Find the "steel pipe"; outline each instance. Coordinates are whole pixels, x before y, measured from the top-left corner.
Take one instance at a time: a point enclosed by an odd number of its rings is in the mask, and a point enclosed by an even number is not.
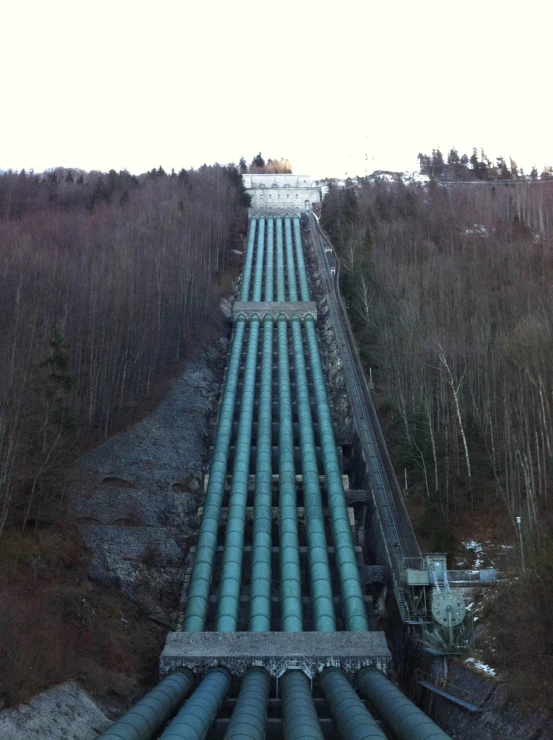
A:
[[[257,356],[260,321],[255,315],[250,321],[247,353],[235,457],[232,478],[228,514],[225,531],[225,540],[221,570],[216,629],[220,632],[234,632],[238,625],[245,524],[250,464],[251,444],[254,408]]]
[[[283,242],[282,219],[279,215],[276,219],[277,251],[277,302],[283,302],[286,300],[285,295],[285,278],[284,263]]]
[[[131,709],[99,736],[97,740],[150,740],[155,737],[165,724],[174,714],[195,686],[195,680],[191,671],[187,669],[181,669],[168,675],[153,689],[134,705]]]
[[[251,280],[252,266],[254,254],[254,246],[257,217],[252,216],[250,220],[250,224],[247,249],[241,286],[240,295],[240,301],[248,301]]]
[[[264,668],[254,667],[247,672],[242,679],[240,691],[224,740],[264,740],[271,678],[269,674]]]
[[[281,316],[277,322],[278,340],[279,447],[279,515],[281,602],[281,630],[286,631],[303,631],[303,621],[298,528],[292,413],[288,353],[287,319]]]
[[[215,444],[196,552],[190,582],[183,626],[183,631],[203,631],[205,624],[219,527],[221,508],[224,492],[228,458],[240,364],[240,359],[247,319],[239,317],[236,322],[229,364],[223,394],[220,416],[215,439]]]
[[[362,693],[376,709],[400,740],[451,740],[450,736],[442,730],[421,710],[396,687],[375,667],[369,667],[361,670],[357,677],[357,682]]]
[[[209,673],[160,737],[160,740],[202,740],[206,737],[214,722],[224,699],[228,692],[231,682],[231,674],[224,668],[216,668]]]
[[[386,735],[380,728],[355,691],[342,671],[337,668],[326,668],[319,677],[319,683],[326,700],[330,708],[333,718],[342,738],[346,740],[386,740]]]
[[[285,216],[284,224],[285,228],[286,261],[287,265],[288,291],[288,300],[293,302],[298,300],[296,274],[294,262],[294,254],[292,242],[291,222],[289,216]]]
[[[306,520],[309,568],[315,631],[335,631],[336,626],[331,577],[328,556],[328,550],[316,452],[307,376],[305,364],[301,322],[298,316],[294,316],[291,320],[292,328],[299,427],[304,499]]]
[[[284,674],[281,680],[282,692],[283,734],[284,740],[323,740],[323,736],[311,694],[311,688],[307,676],[299,670],[290,670]]]
[[[272,421],[273,319],[267,316],[263,323],[263,345],[261,367],[260,402],[259,406],[256,463],[252,557],[252,567],[249,629],[255,632],[268,632],[271,628],[272,540]]]
[[[273,301],[274,285],[274,220],[272,216],[269,216],[267,220],[267,254],[266,261],[265,284],[265,301],[269,302]]]

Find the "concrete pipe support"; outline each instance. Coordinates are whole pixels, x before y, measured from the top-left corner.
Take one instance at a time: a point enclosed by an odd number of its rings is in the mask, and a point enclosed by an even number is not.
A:
[[[323,735],[312,698],[310,684],[306,675],[298,670],[292,670],[285,673],[281,680],[282,693],[283,735],[284,740],[323,740]]]
[[[174,672],[167,676],[152,690],[140,700],[124,715],[99,736],[98,740],[150,740],[155,737],[164,725],[175,713],[184,700],[194,688],[195,680],[191,670],[183,669]]]
[[[231,674],[224,668],[217,668],[209,673],[176,716],[160,737],[160,740],[202,740],[206,737],[214,722],[221,706],[229,690],[231,683]]]
[[[343,740],[386,740],[386,736],[366,708],[342,671],[337,668],[327,668],[319,677],[319,683],[332,714],[335,723]]]
[[[361,692],[378,711],[384,720],[400,740],[451,740],[450,736],[442,730],[421,710],[384,676],[377,668],[369,667],[361,670],[357,677],[357,681]]]
[[[269,695],[271,683],[271,677],[265,669],[260,667],[256,667],[249,670],[243,677],[239,695],[224,740],[264,740],[266,724]]]

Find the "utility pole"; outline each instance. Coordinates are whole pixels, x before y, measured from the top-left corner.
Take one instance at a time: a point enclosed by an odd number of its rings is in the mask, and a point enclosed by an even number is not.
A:
[[[521,558],[522,572],[525,573],[525,560],[524,555],[523,542],[521,526],[521,516],[516,516],[516,521],[518,529],[521,554]]]

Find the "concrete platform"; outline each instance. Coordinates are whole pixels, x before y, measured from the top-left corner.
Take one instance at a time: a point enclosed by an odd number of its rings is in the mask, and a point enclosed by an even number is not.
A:
[[[327,666],[339,666],[346,674],[353,678],[362,667],[375,665],[385,672],[391,656],[387,644],[384,632],[337,632],[331,633],[309,632],[294,633],[280,632],[257,633],[243,632],[228,633],[208,632],[199,633],[173,632],[168,634],[160,660],[160,671],[162,675],[175,668],[184,666],[189,668],[199,675],[203,675],[216,666],[226,666],[236,678],[253,666],[264,666],[273,676],[277,676],[283,656],[302,656],[311,666],[316,675]]]
[[[283,315],[287,318],[292,318],[295,314],[303,321],[307,315],[311,315],[317,321],[317,308],[315,302],[300,301],[294,302],[259,302],[247,301],[249,302],[236,301],[233,306],[233,317],[235,321],[240,314],[249,319],[256,314],[262,321],[266,316],[270,316],[276,321],[279,316]]]

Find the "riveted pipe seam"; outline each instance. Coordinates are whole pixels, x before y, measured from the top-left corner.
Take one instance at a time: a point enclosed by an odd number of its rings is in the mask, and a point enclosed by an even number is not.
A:
[[[183,669],[167,675],[154,689],[149,692],[118,720],[99,736],[98,740],[152,740],[163,726],[173,715],[195,686],[195,680],[191,670]]]
[[[265,734],[267,711],[271,681],[270,675],[264,668],[254,667],[247,672],[242,679],[240,691],[224,740],[239,740],[243,738],[249,740],[264,740]]]
[[[228,670],[224,668],[216,668],[209,673],[160,737],[160,740],[204,740],[215,720],[222,703],[229,690],[231,682],[231,676]]]
[[[383,675],[377,668],[369,667],[361,670],[357,677],[359,688],[372,705],[378,708],[378,712],[400,740],[452,740],[449,736]]]
[[[342,671],[337,668],[328,668],[319,675],[319,683],[332,714],[333,718],[342,738],[350,740],[386,740],[386,735],[380,728],[366,708]]]
[[[283,735],[285,740],[324,740],[317,714],[314,705],[308,678],[302,671],[292,670],[285,673],[281,680],[282,693]]]
[[[277,302],[285,302],[285,277],[284,264],[283,241],[283,234],[282,219],[279,215],[276,220],[277,250]]]

